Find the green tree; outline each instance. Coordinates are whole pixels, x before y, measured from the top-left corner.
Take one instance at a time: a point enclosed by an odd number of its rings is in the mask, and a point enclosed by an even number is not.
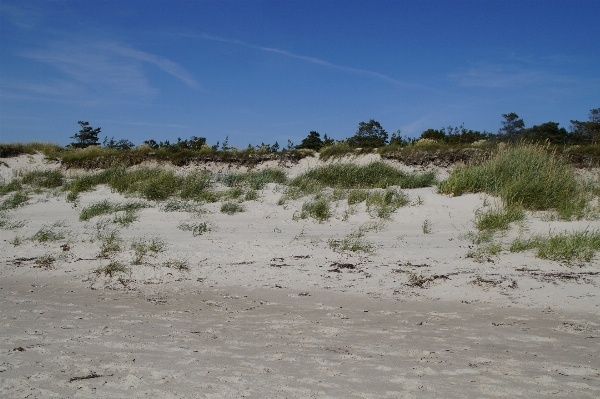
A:
[[[590,110],[589,117],[589,121],[582,122],[575,120],[571,120],[571,130],[574,140],[578,141],[585,142],[592,144],[596,144],[600,135],[600,108]]]
[[[320,134],[316,131],[311,131],[308,136],[304,139],[302,141],[297,147],[299,149],[310,149],[318,152],[322,148],[324,144],[322,138],[321,140]]]
[[[520,137],[520,134],[523,130],[525,125],[523,120],[515,113],[510,113],[508,114],[502,114],[504,121],[501,122],[502,126],[499,130],[498,134],[502,137],[502,136],[509,140],[515,140]]]
[[[98,145],[99,135],[102,129],[99,127],[95,129],[93,127],[89,126],[89,122],[79,121],[77,123],[81,126],[81,130],[73,136],[69,137],[71,138],[77,140],[69,145],[74,148],[85,148],[91,146]]]
[[[385,146],[388,139],[388,134],[377,121],[371,119],[368,123],[364,122],[360,122],[356,134],[347,140],[349,145],[353,147],[372,148]]]
[[[134,147],[135,146],[131,141],[124,139],[117,141],[114,140],[114,135],[109,141],[107,136],[106,136],[103,142],[104,147],[116,149],[121,150],[128,150]]]
[[[565,128],[559,128],[559,123],[553,122],[547,122],[540,125],[535,125],[530,128],[524,129],[521,134],[522,138],[528,141],[541,142],[547,141],[553,144],[565,144],[569,135]]]

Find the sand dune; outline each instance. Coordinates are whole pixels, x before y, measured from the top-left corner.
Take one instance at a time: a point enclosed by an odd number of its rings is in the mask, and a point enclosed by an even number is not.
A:
[[[407,190],[411,204],[394,212],[388,221],[371,217],[362,202],[352,213],[344,201],[334,202],[333,217],[323,223],[297,217],[303,199],[277,205],[283,189],[272,182],[260,191],[259,200],[244,202],[245,212],[229,215],[219,212],[220,203],[202,205],[203,213],[165,212],[157,202],[139,211],[139,219],[126,228],[97,218],[79,222],[81,208],[105,199],[117,202],[132,200],[103,187],[81,195],[76,209],[62,194],[34,193],[27,205],[8,212],[12,221],[24,221],[23,227],[0,230],[0,353],[0,392],[3,397],[116,397],[209,398],[250,397],[286,398],[539,397],[598,397],[600,393],[600,309],[598,261],[568,267],[560,263],[536,258],[532,252],[511,253],[503,250],[498,256],[466,257],[477,248],[464,236],[472,230],[475,211],[494,202],[494,198],[473,194],[456,197],[440,196],[434,187]],[[520,234],[600,227],[600,221],[548,222],[540,215],[528,213],[525,226],[514,226],[498,241],[506,243]],[[0,174],[8,182],[17,171],[61,167],[46,163],[40,155],[3,159]],[[360,229],[372,252],[334,250],[329,242],[343,239]],[[121,250],[101,258],[100,229],[120,231]],[[159,238],[165,248],[140,257],[130,244]],[[320,164],[311,157],[297,164],[277,165],[293,177]],[[65,237],[42,243],[30,240],[44,225]],[[177,227],[182,223],[206,223],[210,230],[196,236]],[[114,261],[127,266],[127,272],[111,274],[94,272]],[[193,169],[230,170],[224,165],[198,165],[177,169],[181,174]],[[374,155],[344,161],[366,163],[375,160]],[[57,260],[48,268],[39,259],[45,255]],[[442,179],[450,171],[437,169]]]

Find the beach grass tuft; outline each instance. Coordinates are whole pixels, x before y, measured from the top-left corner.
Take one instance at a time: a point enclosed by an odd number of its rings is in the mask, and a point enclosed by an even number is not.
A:
[[[528,239],[519,238],[513,241],[510,247],[510,252],[518,252],[530,250],[536,250],[536,256],[543,259],[547,259],[565,262],[570,264],[574,261],[590,262],[594,259],[595,255],[600,249],[600,230],[587,230],[556,233],[550,233],[546,235],[536,235]]]
[[[496,155],[478,165],[457,167],[449,178],[439,184],[439,192],[447,194],[459,195],[470,192],[483,192],[500,197],[504,205],[509,209],[514,207],[537,211],[548,210],[555,211],[560,219],[567,220],[584,218],[590,211],[588,204],[593,194],[588,187],[577,179],[574,169],[561,157],[554,153],[549,153],[545,147],[540,145],[518,144],[500,149]]]

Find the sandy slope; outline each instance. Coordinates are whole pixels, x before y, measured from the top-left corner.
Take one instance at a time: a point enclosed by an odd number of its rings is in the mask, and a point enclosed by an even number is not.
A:
[[[92,272],[110,261],[97,257],[101,245],[95,237],[98,217],[88,222],[78,222],[80,208],[103,199],[127,200],[103,187],[82,196],[77,210],[60,195],[38,194],[28,205],[10,213],[12,218],[28,222],[17,230],[0,230],[0,354],[0,394],[7,397],[282,397],[535,397],[553,393],[560,397],[598,397],[600,388],[599,261],[573,268],[535,258],[532,253],[505,253],[478,262],[466,257],[470,244],[462,236],[471,229],[475,210],[494,200],[475,194],[452,198],[437,194],[434,188],[408,190],[412,204],[397,211],[379,230],[365,233],[376,252],[371,254],[333,251],[327,240],[340,239],[367,223],[373,223],[363,204],[345,221],[346,202],[338,202],[334,218],[324,224],[294,218],[303,201],[277,206],[282,189],[271,183],[256,201],[244,203],[246,212],[230,216],[219,213],[219,204],[204,205],[205,213],[197,219],[185,212],[162,212],[159,204],[141,211],[139,220],[127,228],[118,227],[124,240],[124,249],[113,258],[129,265],[135,257],[129,243],[138,238],[161,237],[167,244],[165,251],[145,258],[143,265],[131,265],[128,273],[110,278]],[[526,227],[530,233],[600,226],[600,221],[548,222],[529,214]],[[42,227],[58,221],[67,238],[43,245],[26,240],[19,246],[10,245],[15,236],[29,238]],[[40,156],[3,159],[0,174],[8,181],[18,169],[49,168]],[[197,237],[176,228],[182,222],[208,222],[214,230]],[[317,165],[317,159],[306,159],[296,165],[282,165],[291,177]],[[35,258],[48,253],[60,259],[51,270],[35,267]],[[191,268],[187,272],[161,266],[167,261],[184,261]],[[502,239],[507,242],[521,233],[516,227]],[[425,219],[432,225],[431,234],[422,233]],[[368,163],[373,156],[345,161]],[[420,275],[422,285],[410,284]]]

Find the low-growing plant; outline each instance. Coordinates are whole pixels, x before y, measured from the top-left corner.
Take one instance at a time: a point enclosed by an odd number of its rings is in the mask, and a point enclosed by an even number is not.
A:
[[[466,257],[468,258],[472,258],[480,262],[490,258],[490,256],[497,256],[502,250],[502,244],[498,242],[491,242],[487,244],[479,246],[475,249],[471,249],[467,252]]]
[[[166,247],[166,243],[161,237],[156,237],[144,238],[146,237],[134,240],[131,244],[131,248],[135,253],[135,258],[133,263],[136,265],[142,264],[145,256],[150,252],[154,253],[158,253],[164,251]]]
[[[388,188],[384,191],[371,193],[367,196],[366,201],[367,210],[371,216],[385,219],[389,218],[391,214],[401,207],[408,205],[410,202],[408,195],[398,189]]]
[[[548,259],[558,261],[562,261],[570,264],[574,261],[589,262],[594,259],[596,252],[600,250],[600,230],[586,230],[581,231],[550,233],[547,235],[535,235],[528,239],[519,238],[513,241],[510,247],[510,252],[518,252],[535,249],[537,258]]]
[[[177,228],[184,231],[190,231],[192,232],[194,237],[201,235],[212,230],[212,228],[207,222],[187,223],[183,223],[183,222],[179,224]]]
[[[328,220],[331,216],[330,203],[326,198],[322,198],[306,202],[302,206],[300,217],[301,219],[305,219],[311,217],[321,223]]]
[[[9,242],[11,245],[15,246],[15,247],[20,245],[23,244],[24,240],[24,238],[17,235]]]
[[[22,188],[21,180],[19,179],[13,179],[13,180],[6,184],[1,184],[0,187],[0,196],[3,196],[7,194],[12,192],[21,190]]]
[[[258,199],[259,198],[259,194],[257,190],[250,189],[245,193],[244,198],[245,201],[253,201]]]
[[[98,275],[102,275],[111,277],[112,278],[115,274],[120,273],[124,273],[128,270],[127,267],[120,262],[112,260],[108,265],[101,267],[97,268],[94,272]]]
[[[171,268],[181,271],[189,271],[190,269],[189,265],[187,260],[183,259],[184,260],[167,260],[163,265],[164,267]]]
[[[108,214],[113,212],[115,205],[108,200],[104,200],[99,202],[91,204],[91,205],[83,208],[80,213],[79,220],[81,221],[85,221],[97,216]]]
[[[224,203],[223,203],[220,209],[221,212],[230,215],[232,215],[239,212],[244,212],[245,208],[240,204],[233,202],[226,202]]]
[[[97,216],[113,213],[121,212],[123,213],[114,217],[114,222],[124,225],[128,225],[137,219],[136,215],[136,211],[148,207],[148,204],[141,202],[130,201],[125,203],[113,203],[107,200],[103,200],[82,209],[80,213],[79,220],[81,221],[85,221]]]
[[[335,250],[342,250],[354,252],[361,252],[370,253],[374,251],[375,249],[374,245],[369,241],[364,238],[365,233],[370,232],[377,232],[383,230],[385,227],[385,223],[381,221],[379,222],[371,222],[362,224],[358,228],[347,235],[341,240],[332,239],[328,240],[329,246]]]
[[[36,266],[42,268],[49,269],[53,268],[54,263],[57,259],[51,254],[44,254],[46,255],[39,256],[35,261]]]
[[[422,230],[423,234],[431,234],[433,231],[433,226],[431,221],[427,219],[425,219],[422,225]]]
[[[19,229],[20,228],[27,224],[27,221],[19,220],[14,220],[8,213],[0,211],[0,229],[11,230]]]
[[[28,184],[34,187],[47,188],[56,188],[62,186],[64,182],[64,174],[59,170],[47,170],[43,171],[32,171],[27,173],[23,175],[21,180],[23,184]]]
[[[348,204],[348,205],[352,205],[360,203],[366,200],[369,196],[369,191],[367,190],[358,189],[354,190],[351,190],[348,194],[347,200]]]
[[[197,200],[201,196],[208,190],[210,189],[211,181],[211,177],[210,173],[206,172],[199,173],[194,172],[187,175],[181,182],[181,186],[180,190],[179,195],[182,199],[188,199]]]
[[[100,252],[98,256],[104,258],[108,258],[113,254],[121,250],[122,240],[118,231],[113,229],[112,231],[99,233],[98,234],[101,244]]]
[[[490,230],[494,231],[499,230],[507,230],[511,223],[524,221],[525,217],[525,213],[523,209],[515,206],[507,208],[499,206],[486,210],[480,210],[476,212],[475,223],[476,228],[481,231],[484,230]]]
[[[197,213],[201,213],[202,211],[200,204],[194,203],[196,202],[185,201],[174,199],[170,199],[165,202],[161,205],[160,210],[167,212],[182,212]]]
[[[31,238],[32,241],[36,241],[42,243],[56,241],[66,238],[66,232],[58,228],[65,226],[63,222],[56,222],[50,225],[43,225]]]
[[[0,205],[0,211],[12,209],[16,209],[17,208],[25,205],[29,199],[29,195],[24,191],[17,191],[4,200]]]
[[[369,253],[374,251],[373,244],[368,241],[364,239],[364,233],[356,231],[347,235],[341,240],[331,239],[328,241],[329,245],[332,249],[337,250],[356,252],[362,252]]]

